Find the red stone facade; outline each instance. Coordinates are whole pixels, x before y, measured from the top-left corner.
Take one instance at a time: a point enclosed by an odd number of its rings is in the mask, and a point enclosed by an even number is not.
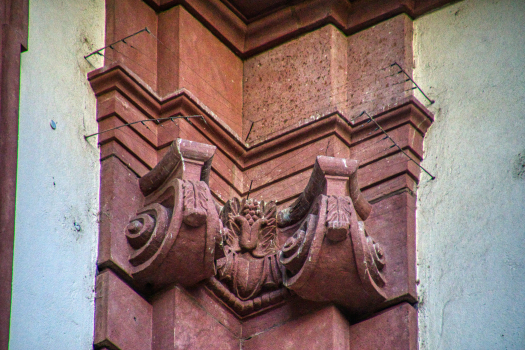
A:
[[[107,0],[106,42],[110,44],[147,26],[148,30],[106,49],[104,67],[90,73],[88,79],[97,97],[99,131],[124,126],[99,135],[101,154],[101,207],[95,330],[95,348],[108,349],[322,349],[417,349],[417,335],[415,243],[415,187],[419,179],[424,135],[433,120],[426,107],[412,96],[413,85],[399,69],[400,65],[410,76],[412,64],[412,18],[445,1],[390,1],[385,4],[373,1],[306,1],[290,7],[283,2],[254,2],[252,8],[241,1],[171,1]],[[199,115],[203,118],[179,119],[122,125],[148,119]],[[395,146],[363,111],[367,112],[399,146]]]

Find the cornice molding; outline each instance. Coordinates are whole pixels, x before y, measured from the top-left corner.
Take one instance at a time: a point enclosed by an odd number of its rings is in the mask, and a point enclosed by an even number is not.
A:
[[[370,146],[383,136],[364,116],[349,123],[343,113],[337,110],[326,114],[312,121],[275,132],[269,137],[250,144],[246,143],[215,114],[187,89],[181,89],[164,97],[159,96],[137,76],[123,65],[111,65],[89,73],[88,78],[99,101],[97,118],[102,132],[108,128],[148,118],[154,119],[180,115],[203,115],[206,122],[195,118],[190,125],[183,121],[187,129],[198,134],[211,144],[217,146],[218,152],[230,164],[237,169],[237,177],[244,178],[246,172],[265,165],[292,152],[304,149],[332,137],[349,149],[350,154],[356,153],[355,158],[361,160],[360,168],[373,167],[375,163],[399,153],[398,149],[390,149],[384,152]],[[143,175],[157,164],[159,155],[173,140],[173,135],[161,133],[162,124],[150,123],[147,128],[138,123],[133,125],[100,135],[99,144],[103,146],[116,142],[117,146],[110,147],[109,151],[102,150],[102,159],[115,154],[139,176]],[[400,147],[417,160],[422,160],[422,137],[433,121],[431,114],[418,100],[411,96],[387,107],[373,117],[389,132],[396,132],[406,127],[411,135],[399,140]],[[419,169],[408,164],[397,170],[392,168],[393,173],[381,171],[381,176],[364,177],[360,185],[367,189],[406,172],[414,181],[418,181]],[[232,171],[223,164],[214,163],[213,172],[217,175],[241,197],[247,194],[249,181],[234,182],[227,174]],[[256,184],[250,191],[253,193],[310,169],[312,167],[302,167],[289,174],[281,174],[269,182]],[[103,123],[111,120],[111,124]],[[367,152],[360,151],[369,148]]]
[[[304,144],[307,134],[312,138],[316,138],[320,135],[328,133],[335,133],[343,140],[356,137],[362,132],[356,129],[369,131],[372,125],[365,126],[367,120],[365,116],[350,121],[341,111],[337,110],[325,114],[311,121],[273,132],[271,137],[258,139],[251,143],[246,143],[223,121],[191,92],[185,88],[180,89],[168,95],[161,97],[138,76],[122,64],[113,64],[88,73],[88,78],[97,98],[116,90],[148,118],[153,119],[179,115],[182,109],[204,115],[208,123],[204,123],[198,119],[192,123],[198,130],[212,140],[218,138],[227,142],[226,147],[223,151],[233,159],[238,158],[238,165],[244,169],[255,165],[260,162],[252,160],[260,158],[260,153],[284,153],[300,144]],[[433,117],[427,108],[412,95],[391,105],[385,106],[382,112],[375,115],[375,119],[386,120],[396,110],[401,110],[409,108],[415,112],[413,117],[407,121],[420,133],[424,134],[433,121]],[[157,150],[167,146],[173,141],[155,140],[148,139]],[[99,114],[96,119],[100,122],[111,115]],[[374,136],[370,135],[366,138],[357,138],[355,143],[360,143]],[[345,142],[350,146],[354,143]],[[284,151],[275,151],[280,148]],[[133,122],[132,119],[125,122]]]
[[[341,0],[317,0],[301,1],[289,6],[275,8],[252,19],[247,18],[231,4],[226,1],[216,0],[143,0],[158,13],[179,5],[183,6],[235,53],[242,58],[246,58],[276,46],[309,31],[331,23],[347,35],[357,32],[400,14],[406,14],[412,18],[416,18],[430,11],[455,1],[447,0],[390,0],[386,1],[374,0],[359,0],[355,1]]]

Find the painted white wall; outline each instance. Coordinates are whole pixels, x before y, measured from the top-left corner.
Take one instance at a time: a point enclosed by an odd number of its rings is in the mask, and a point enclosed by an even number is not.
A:
[[[415,21],[415,79],[437,102],[430,108],[435,114],[435,121],[425,139],[426,158],[422,165],[438,177],[433,181],[422,175],[418,192],[417,233],[419,292],[419,341],[421,350],[450,349],[525,349],[525,102],[525,1],[511,0],[466,0],[429,14]]]
[[[97,128],[95,118],[95,99],[86,79],[87,72],[93,69],[82,56],[103,45],[105,15],[104,0],[67,1],[55,0],[31,0],[29,18],[29,51],[22,53],[16,218],[10,342],[10,350],[45,349],[92,349],[94,322],[94,282],[98,232],[99,155],[95,137],[85,142],[83,135],[95,132]],[[51,120],[56,121],[56,131],[50,127]]]

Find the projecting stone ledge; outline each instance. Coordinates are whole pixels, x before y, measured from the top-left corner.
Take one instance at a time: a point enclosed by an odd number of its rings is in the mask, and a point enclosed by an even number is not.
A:
[[[162,349],[155,345],[155,339],[168,337],[182,320],[186,324],[186,314],[206,310],[202,320],[192,320],[190,333],[209,335],[183,340],[191,347],[207,348],[202,343],[207,336],[212,344],[225,328],[236,335],[226,342],[241,342],[253,349],[261,349],[262,339],[276,332],[291,332],[297,342],[307,333],[314,344],[326,344],[326,348],[341,349],[349,345],[350,326],[339,310],[356,319],[370,315],[400,296],[386,290],[389,258],[396,251],[380,245],[366,232],[364,221],[371,215],[372,207],[364,198],[357,185],[358,161],[349,159],[318,156],[309,181],[304,191],[290,207],[279,210],[273,201],[232,198],[221,207],[211,196],[208,183],[215,147],[178,138],[157,166],[139,180],[139,185],[144,197],[144,204],[123,230],[128,245],[114,248],[129,251],[129,264],[113,271],[122,274],[122,268],[128,277],[128,286],[109,269],[98,278],[97,325],[97,345],[112,344],[127,350],[136,348],[115,335],[133,326],[128,319],[140,316],[142,326],[151,328],[143,333],[147,338],[151,332],[153,349]],[[328,345],[325,333],[310,333],[320,321],[335,332]],[[166,308],[171,308],[175,314],[167,325],[157,320],[166,318]],[[173,346],[182,340],[174,338],[168,341]],[[246,334],[251,332],[258,336],[248,340]],[[272,331],[268,329],[280,324],[286,325]],[[208,319],[212,315],[220,324]],[[307,312],[312,316],[300,316]]]

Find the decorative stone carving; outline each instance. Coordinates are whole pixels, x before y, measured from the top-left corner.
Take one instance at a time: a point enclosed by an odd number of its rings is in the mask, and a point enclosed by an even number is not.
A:
[[[221,209],[212,199],[207,183],[214,147],[194,142],[178,139],[160,163],[149,173],[140,180],[140,187],[145,196],[145,205],[130,222],[126,229],[126,235],[131,251],[129,260],[134,269],[131,274],[136,284],[150,290],[156,290],[175,282],[187,287],[206,280],[207,288],[239,315],[243,316],[275,304],[290,296],[290,290],[306,300],[333,302],[353,313],[366,312],[386,299],[382,289],[385,283],[382,273],[386,259],[379,245],[366,233],[363,222],[371,211],[371,206],[362,196],[357,185],[357,161],[322,156],[318,156],[309,182],[302,194],[290,207],[279,211],[273,201],[268,202],[251,199],[230,198]]]
[[[275,221],[276,207],[274,202],[264,203],[252,199],[240,201],[237,197],[228,201],[221,212],[221,219],[224,226],[223,231],[224,243],[223,250],[225,256],[217,260],[216,264],[219,280],[227,284],[236,297],[244,301],[255,298],[263,289],[272,290],[279,288],[282,284],[282,278],[278,261],[277,236]]]
[[[291,207],[280,212],[277,222],[285,235],[288,231],[291,235],[283,247],[280,259],[286,270],[283,276],[285,286],[292,290],[305,299],[320,301],[330,301],[342,306],[354,313],[362,313],[386,299],[382,288],[386,284],[381,272],[385,264],[385,258],[379,245],[375,243],[365,231],[363,221],[369,214],[371,210],[370,206],[362,196],[357,186],[357,161],[318,156],[309,182],[304,192]],[[303,215],[303,220],[297,219]]]
[[[223,252],[224,256],[216,261],[217,275],[209,284],[211,289],[239,314],[243,315],[259,309],[279,302],[289,294],[282,284],[281,266],[279,260],[279,251],[277,243],[276,206],[273,201],[268,203],[251,199],[243,199],[233,198],[226,203],[221,212],[221,219],[223,226]],[[226,288],[217,283],[219,280]]]
[[[173,283],[178,283],[184,286],[190,286],[215,274],[214,256],[216,244],[221,240],[219,217],[207,184],[210,165],[216,147],[179,139],[170,148],[166,155],[153,170],[140,179],[139,185],[145,196],[145,205],[130,222],[126,229],[126,236],[131,249],[129,261],[133,267],[131,274],[136,284],[146,291],[154,291]]]

